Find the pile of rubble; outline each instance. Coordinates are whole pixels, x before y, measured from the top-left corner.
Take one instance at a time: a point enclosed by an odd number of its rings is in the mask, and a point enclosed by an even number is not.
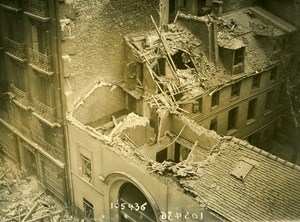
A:
[[[25,172],[21,171],[12,164],[2,161],[0,163],[0,222],[11,222],[15,221],[22,222],[63,222],[79,221],[78,219],[68,215],[64,209],[50,196],[46,194],[45,190],[39,184],[36,178],[32,176],[27,177]]]

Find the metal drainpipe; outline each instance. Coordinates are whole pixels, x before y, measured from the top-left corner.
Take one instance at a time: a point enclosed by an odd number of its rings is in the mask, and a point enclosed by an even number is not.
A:
[[[55,25],[56,35],[55,48],[56,46],[56,59],[57,57],[55,64],[56,74],[59,75],[59,82],[61,102],[60,106],[61,108],[62,116],[61,114],[62,121],[62,125],[64,133],[65,161],[65,179],[66,183],[67,201],[68,208],[70,209],[72,214],[74,211],[73,206],[74,200],[72,183],[70,169],[70,163],[69,165],[70,157],[69,148],[68,131],[66,121],[66,101],[64,95],[64,90],[63,65],[61,64],[61,60],[62,54],[60,45],[61,41],[61,37],[60,33],[61,27],[60,28],[59,6],[59,1],[53,0],[54,2]]]

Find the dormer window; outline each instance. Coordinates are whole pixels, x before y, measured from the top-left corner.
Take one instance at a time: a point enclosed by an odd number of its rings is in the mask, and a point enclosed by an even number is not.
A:
[[[244,72],[245,48],[244,46],[237,48],[233,48],[219,47],[220,57],[223,63],[227,70],[233,74],[238,74]]]

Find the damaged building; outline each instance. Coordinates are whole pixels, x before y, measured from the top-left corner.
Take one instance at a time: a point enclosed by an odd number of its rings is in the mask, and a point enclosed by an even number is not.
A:
[[[297,56],[293,48],[298,34],[296,26],[267,10],[265,4],[257,5],[255,1],[243,0],[235,2],[202,0],[128,1],[115,0],[107,1],[63,1],[29,0],[25,2],[2,0],[0,6],[1,27],[0,32],[0,79],[1,83],[0,108],[0,140],[1,156],[26,171],[27,176],[35,176],[43,188],[73,214],[88,221],[253,221],[300,220],[299,163],[297,131],[299,116],[299,106],[295,81]]]

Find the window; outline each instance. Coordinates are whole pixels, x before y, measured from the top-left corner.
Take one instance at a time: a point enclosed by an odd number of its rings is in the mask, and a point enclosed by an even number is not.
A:
[[[255,119],[256,107],[257,101],[256,97],[255,99],[250,100],[248,104],[248,109],[247,120],[254,119]]]
[[[235,108],[229,111],[228,116],[228,130],[236,129],[237,127],[237,119],[238,111],[238,107]]]
[[[47,143],[48,143],[53,146],[55,146],[55,136],[54,129],[46,124],[42,123],[41,122],[43,131],[44,139]]]
[[[203,100],[204,99],[201,98],[197,99],[196,103],[193,103],[193,113],[197,113],[200,112],[201,114],[202,110],[202,104]]]
[[[36,72],[36,81],[35,94],[34,96],[41,102],[46,105],[50,107],[54,107],[53,94],[53,87],[52,82],[47,80],[47,79],[40,75]]]
[[[86,157],[81,154],[81,162],[82,172],[82,176],[90,182],[91,182],[92,178],[92,170],[91,163],[90,159]]]
[[[91,222],[94,221],[94,212],[93,205],[88,201],[84,198],[83,199],[83,206],[85,221]]]
[[[149,222],[153,222],[157,221],[154,211],[150,203],[145,195],[134,185],[128,182],[126,182],[120,187],[118,200],[119,208],[118,215],[119,213],[119,220],[116,221],[125,222],[132,222],[136,221]],[[115,208],[115,203],[111,203],[111,208]]]
[[[175,143],[175,149],[174,158],[174,162],[178,163],[182,161],[187,159],[191,151],[190,149],[183,146],[178,143]]]
[[[213,107],[219,105],[219,91],[215,92],[212,94],[211,103],[211,107]]]
[[[234,65],[237,65],[244,62],[244,48],[239,48],[241,49],[237,49],[234,54]]]
[[[265,111],[269,111],[272,110],[273,96],[273,91],[268,91],[270,92],[267,92],[266,96],[265,107]]]
[[[212,119],[210,125],[210,130],[212,130],[217,131],[217,119]]]
[[[256,74],[258,75],[253,76],[252,83],[252,89],[259,88],[260,84],[261,74]]]
[[[167,160],[168,149],[166,148],[156,153],[156,161],[161,163],[166,160]]]
[[[271,69],[270,74],[270,81],[275,81],[277,76],[277,67],[275,67]]]
[[[239,82],[234,84],[233,83],[231,90],[231,97],[238,97],[240,93],[240,89],[241,83]]]

